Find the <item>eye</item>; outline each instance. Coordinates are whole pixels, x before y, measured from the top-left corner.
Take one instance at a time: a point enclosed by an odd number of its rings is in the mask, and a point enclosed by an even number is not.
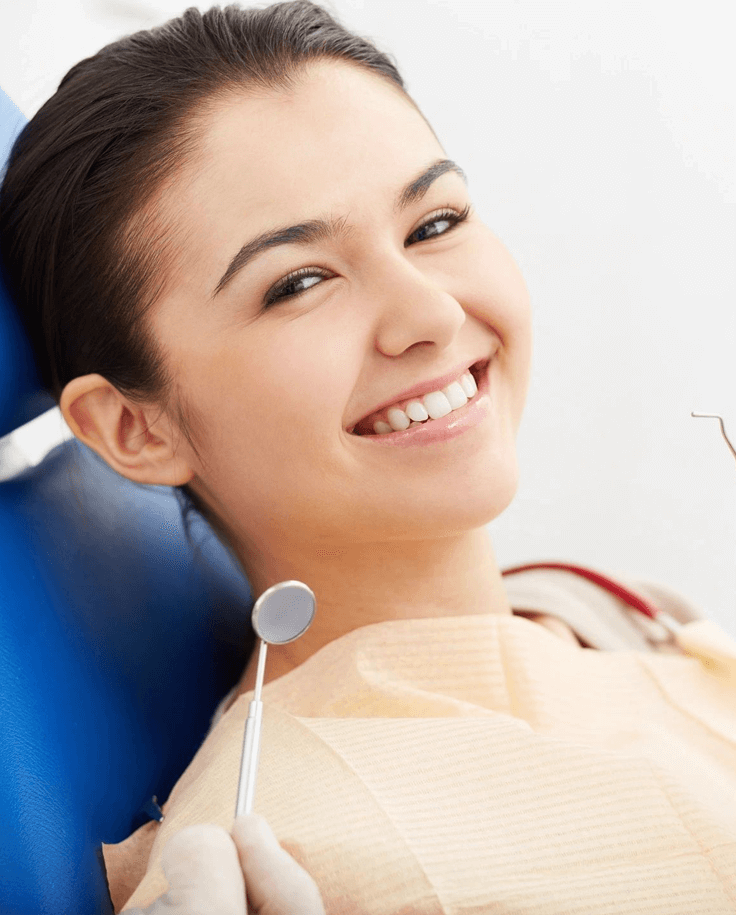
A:
[[[445,234],[467,219],[471,208],[468,204],[460,213],[451,209],[444,209],[435,214],[424,222],[421,226],[412,233],[409,238],[424,233],[433,226],[446,224],[447,228],[441,232],[434,231],[418,239],[421,241],[427,240],[428,237],[434,237]],[[405,242],[405,248],[415,243],[409,241]]]
[[[277,282],[264,296],[262,306],[264,310],[281,301],[297,298],[316,285],[319,278],[329,278],[332,274],[328,271],[314,267],[304,267],[286,276]],[[447,208],[437,212],[423,222],[409,237],[405,243],[406,248],[418,242],[409,240],[417,236],[421,236],[417,241],[422,242],[434,237],[446,234],[468,218],[471,208],[470,203],[460,213],[455,210]],[[446,226],[442,231],[430,231],[433,226]],[[316,280],[303,286],[299,288],[303,280]],[[294,287],[298,287],[293,291],[288,291]]]
[[[317,283],[313,282],[294,292],[288,292],[290,288],[300,285],[303,280],[309,279],[326,278],[330,276],[329,272],[312,267],[306,267],[292,273],[280,280],[266,295],[263,302],[263,307],[267,308],[277,301],[298,297]]]

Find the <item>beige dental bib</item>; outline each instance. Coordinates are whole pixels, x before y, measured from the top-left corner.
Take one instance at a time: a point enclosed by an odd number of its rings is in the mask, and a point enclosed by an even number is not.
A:
[[[648,647],[606,649],[577,647],[521,615],[490,615],[389,621],[362,627],[323,647],[304,664],[265,686],[260,767],[254,809],[266,817],[282,845],[312,874],[321,890],[328,915],[524,915],[631,913],[635,915],[734,913],[734,642],[715,625],[697,619],[683,628],[695,636],[682,640],[689,653],[661,653]],[[241,694],[216,724],[164,805],[165,821],[146,825],[120,845],[103,847],[116,908],[147,905],[168,888],[158,862],[164,844],[174,832],[197,821],[232,826],[244,722],[252,694]]]

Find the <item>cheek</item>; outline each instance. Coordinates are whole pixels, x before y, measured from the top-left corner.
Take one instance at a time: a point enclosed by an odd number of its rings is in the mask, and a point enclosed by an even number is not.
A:
[[[265,326],[262,334],[252,325],[244,329],[233,328],[209,346],[204,342],[184,360],[190,397],[207,430],[207,447],[214,463],[231,463],[235,459],[250,467],[258,464],[261,468],[293,462],[296,454],[306,455],[325,447],[326,433],[332,430],[339,435],[346,401],[347,355],[338,347],[331,349],[325,342],[337,339],[337,335],[311,329],[310,322],[295,320],[281,325],[277,333]]]
[[[496,236],[485,225],[469,248],[469,257],[457,275],[463,276],[463,288],[458,290],[458,295],[472,315],[481,323],[492,329],[501,342],[500,359],[500,379],[506,388],[507,401],[516,426],[520,421],[530,382],[532,351],[532,317],[529,291],[519,268],[511,254]]]
[[[510,253],[498,238],[483,224],[476,233],[473,243],[464,248],[462,262],[454,265],[454,294],[476,318],[493,328],[505,347],[515,351],[517,359],[523,360],[525,352],[529,350],[531,331],[531,311],[529,293],[521,271]]]

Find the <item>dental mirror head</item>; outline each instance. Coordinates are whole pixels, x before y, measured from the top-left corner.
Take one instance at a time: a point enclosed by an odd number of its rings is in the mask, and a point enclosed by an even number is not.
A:
[[[252,624],[255,631],[262,640],[270,644],[286,644],[299,638],[308,628],[313,620],[316,604],[315,595],[307,585],[299,581],[289,580],[274,585],[262,593],[255,603],[252,612]]]

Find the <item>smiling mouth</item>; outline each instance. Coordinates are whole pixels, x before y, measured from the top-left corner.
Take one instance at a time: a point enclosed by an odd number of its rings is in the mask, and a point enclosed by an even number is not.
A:
[[[476,362],[464,372],[472,375],[477,389],[471,394],[465,391],[467,398],[466,402],[452,409],[450,413],[457,413],[478,397],[481,381],[491,360],[486,359]],[[348,430],[348,434],[359,436],[386,435],[403,430],[392,428],[389,424],[382,421],[383,428],[379,431],[366,429],[364,424],[363,430],[356,431],[371,414],[370,413]],[[435,417],[428,416],[425,420],[410,420],[409,427],[432,424]],[[429,396],[425,394],[414,398],[412,402],[417,402],[424,406],[424,397]],[[449,414],[445,411],[444,416]],[[429,412],[425,408],[425,413]]]

